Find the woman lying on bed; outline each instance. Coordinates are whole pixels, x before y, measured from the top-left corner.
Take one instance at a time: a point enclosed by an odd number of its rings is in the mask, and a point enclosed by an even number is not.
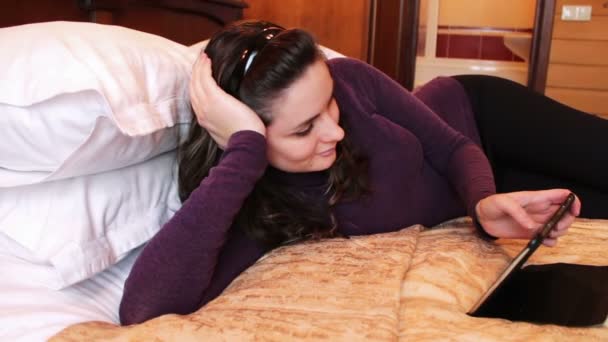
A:
[[[572,190],[586,203],[583,212],[578,199],[544,244],[553,245],[578,215],[605,219],[608,202],[608,156],[607,152],[608,121],[566,107],[515,83],[490,76],[461,76],[434,80],[412,95],[375,68],[356,60],[341,58],[327,61],[309,33],[295,29],[286,30],[268,22],[246,22],[228,27],[214,36],[195,65],[191,85],[192,104],[197,118],[181,151],[179,177],[183,207],[145,247],[127,279],[119,313],[123,324],[137,323],[168,313],[190,314],[219,295],[231,281],[273,247],[304,240],[395,231],[414,224],[431,226],[458,216],[471,215],[484,235],[507,238],[529,238]],[[599,152],[592,166],[586,156],[595,149]]]

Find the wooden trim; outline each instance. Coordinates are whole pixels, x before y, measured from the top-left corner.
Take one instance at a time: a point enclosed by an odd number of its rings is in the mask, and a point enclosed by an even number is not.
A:
[[[369,62],[397,81],[406,88],[411,90],[414,84],[416,55],[417,51],[418,31],[418,23],[420,0],[377,0],[372,3],[369,51]]]
[[[374,47],[376,46],[376,34],[377,24],[378,0],[370,0],[369,26],[368,28],[369,32],[368,39],[367,62],[373,65],[375,60],[375,51]]]
[[[369,48],[369,62],[390,77],[397,80],[397,66],[400,60],[399,55],[399,34],[395,28],[401,27],[402,16],[400,10],[400,4],[402,0],[375,0],[373,4],[372,13],[373,17],[371,21],[371,34]]]
[[[369,55],[370,49],[370,42],[371,34],[370,34],[372,19],[374,4],[375,0],[366,0],[365,3],[365,15],[363,24],[364,26],[361,37],[362,45],[360,53],[361,59],[365,61],[369,61],[370,59]]]
[[[397,68],[397,81],[409,90],[413,90],[415,77],[416,59],[417,53],[418,35],[420,0],[403,0],[402,8],[404,13],[404,17],[401,21],[399,37],[400,47],[399,62]]]
[[[537,92],[544,94],[546,86],[550,57],[552,34],[553,30],[555,6],[555,0],[537,0],[534,30],[530,58],[528,75],[528,87]]]
[[[98,18],[98,11],[111,12],[125,10],[134,5],[146,6],[167,9],[192,13],[205,16],[223,25],[235,20],[241,19],[238,17],[234,17],[232,11],[221,10],[227,7],[231,7],[243,9],[249,7],[244,1],[238,0],[78,0],[79,7],[88,11],[92,22],[94,18]],[[111,20],[112,15],[104,12],[101,16],[106,20]]]
[[[239,8],[247,8],[248,6],[244,1],[238,0],[79,0],[79,6],[84,9],[93,10],[108,9],[106,10],[124,9],[133,4],[145,4],[157,7],[175,9],[186,9],[192,11],[197,11],[204,12],[205,5],[216,5],[229,6]]]

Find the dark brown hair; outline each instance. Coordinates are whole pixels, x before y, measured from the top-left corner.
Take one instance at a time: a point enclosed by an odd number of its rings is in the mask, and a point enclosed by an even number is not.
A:
[[[272,120],[270,108],[274,100],[300,77],[310,65],[325,58],[312,36],[305,31],[297,29],[277,30],[278,25],[262,21],[243,21],[229,25],[212,37],[204,52],[212,59],[212,75],[220,87],[253,109],[267,126]],[[339,201],[360,196],[367,191],[367,160],[355,152],[348,139],[348,124],[341,119],[340,124],[346,132],[345,137],[337,146],[337,159],[328,171],[328,191],[329,199],[326,203],[311,199],[276,181],[266,173],[256,184],[252,192],[245,201],[236,220],[249,236],[266,245],[273,247],[282,243],[308,238],[330,237],[336,235],[336,225],[330,208]],[[186,200],[208,174],[210,169],[217,163],[221,150],[207,132],[193,120],[187,140],[181,145],[178,153],[179,167],[179,191],[182,201]],[[243,76],[243,56],[251,53],[253,48],[257,54]],[[266,34],[270,27],[273,31],[273,39],[260,39],[260,35]]]

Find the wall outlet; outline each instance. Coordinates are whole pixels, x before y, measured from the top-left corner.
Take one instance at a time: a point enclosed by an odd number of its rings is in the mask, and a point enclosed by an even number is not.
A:
[[[591,21],[592,7],[591,5],[564,5],[562,8],[562,14],[561,19],[565,21]]]

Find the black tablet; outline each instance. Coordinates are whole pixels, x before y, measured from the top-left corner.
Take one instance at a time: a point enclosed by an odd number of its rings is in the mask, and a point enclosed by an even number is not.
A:
[[[567,198],[533,238],[529,242],[524,249],[520,252],[500,275],[494,283],[469,311],[468,314],[477,317],[487,317],[486,313],[490,308],[492,300],[501,290],[507,282],[516,272],[522,268],[524,264],[540,245],[550,232],[556,225],[570,208],[575,198],[574,194],[570,193]]]

